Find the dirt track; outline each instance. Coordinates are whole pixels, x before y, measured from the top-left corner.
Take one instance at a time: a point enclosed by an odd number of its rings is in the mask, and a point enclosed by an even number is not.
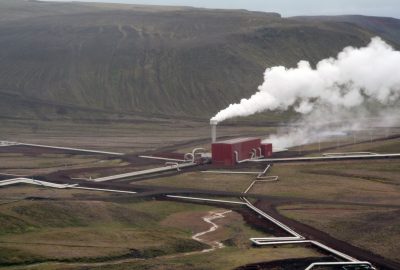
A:
[[[276,205],[267,200],[260,200],[254,205],[273,217],[278,220],[282,222],[293,229],[297,232],[310,239],[316,240],[330,247],[345,253],[360,260],[364,260],[370,262],[376,266],[381,270],[396,270],[400,269],[400,263],[395,262],[384,258],[380,256],[368,251],[354,246],[346,242],[337,239],[333,237],[328,234],[309,226],[288,218],[280,214],[276,209]]]
[[[381,270],[393,270],[400,269],[400,264],[382,257],[339,240],[323,232],[311,227],[285,217],[281,215],[276,211],[275,206],[285,203],[292,202],[303,203],[307,202],[318,203],[333,203],[328,201],[303,199],[295,199],[288,197],[264,196],[258,196],[261,200],[255,205],[270,215],[292,228],[299,233],[306,237],[320,242],[328,246],[338,250],[358,259],[369,261],[375,265]],[[128,183],[120,182],[97,183],[84,181],[78,181],[79,185],[91,187],[130,190],[140,192],[136,196],[158,196],[166,194],[197,194],[223,196],[234,196],[238,197],[244,194],[236,192],[213,191],[207,190],[174,188],[170,187],[139,186],[134,186]],[[259,228],[263,227],[263,231],[276,235],[282,234],[282,232],[272,229],[273,225],[243,211],[242,214],[247,222],[253,226]],[[64,183],[71,183],[71,180],[61,175],[51,175],[48,180]],[[377,205],[373,204],[352,203],[356,205],[372,206],[376,207]],[[378,205],[384,207],[400,207],[397,205]],[[334,204],[353,204],[348,202],[339,202],[335,201]]]
[[[359,248],[334,238],[323,232],[311,227],[285,217],[279,214],[274,207],[290,202],[305,203],[303,202],[314,203],[326,203],[330,204],[333,202],[320,200],[293,200],[293,198],[285,197],[261,196],[265,198],[259,201],[255,205],[262,210],[276,219],[284,223],[299,233],[310,239],[316,240],[322,243],[358,259],[369,261],[380,268],[380,270],[393,270],[400,269],[400,264],[389,260],[365,250]],[[222,192],[217,192],[202,190],[185,190],[170,188],[162,188],[158,190],[153,187],[148,190],[141,190],[144,192],[128,196],[120,196],[111,199],[116,200],[132,199],[132,197],[146,197],[150,196],[166,199],[161,195],[167,193],[184,194],[199,193],[205,195],[216,195],[235,196],[239,197],[242,193]],[[248,224],[271,235],[283,236],[286,234],[271,223],[263,219],[259,219],[256,214],[248,209],[235,207],[235,210],[241,213],[245,220]],[[136,187],[126,183],[117,183],[113,182],[107,183],[98,183],[81,181],[81,184],[85,186],[104,188],[109,188],[126,190],[139,191]],[[378,205],[383,207],[400,207],[395,205]],[[371,204],[363,204],[355,203],[355,205],[370,205],[376,207],[377,205]],[[250,268],[241,268],[244,269],[256,269],[251,264]],[[223,205],[211,203],[206,204],[221,206]],[[347,202],[342,202],[342,204],[352,204]],[[222,207],[229,208],[226,204]],[[335,202],[335,204],[340,204],[340,202]],[[93,199],[99,200],[98,197]]]
[[[272,269],[277,270],[285,270],[304,269],[309,265],[312,263],[324,261],[325,262],[335,261],[334,258],[330,257],[318,257],[314,258],[294,259],[279,260],[270,262],[251,264],[245,265],[237,268],[234,270],[268,270]]]
[[[288,197],[281,197],[261,195],[252,195],[251,197],[257,197],[262,199],[255,204],[259,208],[276,219],[284,223],[299,233],[306,237],[320,242],[328,246],[338,250],[358,259],[369,261],[380,268],[380,270],[393,270],[400,269],[400,263],[389,260],[365,250],[361,249],[343,241],[338,240],[327,234],[314,228],[283,216],[276,211],[276,206],[289,202],[304,203],[332,203],[332,202],[320,200],[295,199]],[[188,189],[165,187],[143,186],[134,186],[128,183],[116,182],[99,183],[75,180],[71,180],[68,176],[72,171],[66,171],[68,170],[38,177],[39,179],[48,180],[52,182],[73,184],[76,183],[86,187],[105,188],[127,190],[141,192],[134,196],[142,197],[146,196],[158,196],[166,194],[197,194],[223,196],[234,196],[239,197],[244,195],[242,193],[193,189]],[[249,211],[241,209],[240,211],[246,221],[253,226],[264,231],[276,235],[284,234],[277,229],[273,225],[258,217]],[[49,149],[35,149],[31,147],[17,147],[11,148],[7,147],[3,151],[17,150],[16,152],[33,155],[45,152],[59,152],[71,154],[69,151],[65,151]],[[126,156],[124,159],[132,164],[127,166],[133,168],[139,165],[156,164],[157,162],[150,160],[146,160],[140,159],[135,156]],[[160,149],[163,155],[171,155],[167,151],[173,151],[178,146],[183,146],[190,145],[196,142],[206,141],[202,139]],[[335,204],[349,204],[369,206],[394,207],[400,207],[399,205],[382,205],[341,202],[334,201]],[[266,269],[267,265],[274,266],[267,263],[263,264],[256,264],[261,268],[250,268],[256,265],[250,265],[240,269]],[[98,168],[87,168],[78,170],[82,171],[98,170]],[[115,169],[111,167],[106,169],[112,171]],[[119,199],[124,199],[124,196],[119,196]],[[126,196],[126,198],[132,198],[132,196]],[[154,154],[155,152],[145,154]],[[176,175],[176,172],[171,173]]]

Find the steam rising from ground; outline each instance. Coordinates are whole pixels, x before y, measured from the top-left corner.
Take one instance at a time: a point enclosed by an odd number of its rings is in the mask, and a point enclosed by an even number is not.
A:
[[[386,119],[386,112],[390,107],[391,113],[398,112],[396,104],[399,100],[400,94],[400,52],[396,51],[379,37],[374,37],[368,46],[361,48],[347,47],[334,58],[323,59],[313,68],[308,61],[300,61],[296,68],[287,68],[280,66],[269,68],[264,72],[264,83],[258,87],[258,91],[248,99],[242,99],[238,104],[232,104],[215,115],[212,120],[220,122],[233,117],[246,116],[269,110],[284,110],[293,109],[304,116],[295,124],[299,127],[284,135],[271,136],[269,139],[279,147],[288,147],[293,145],[313,142],[324,133],[339,132],[349,129],[360,128],[368,123],[369,117],[381,116]]]

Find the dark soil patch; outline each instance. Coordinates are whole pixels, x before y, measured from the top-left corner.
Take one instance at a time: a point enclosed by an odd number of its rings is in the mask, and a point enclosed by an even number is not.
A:
[[[352,245],[348,243],[337,239],[324,232],[323,232],[312,227],[286,217],[280,214],[276,209],[276,205],[271,204],[268,200],[259,200],[255,205],[260,209],[291,228],[302,235],[310,239],[318,241],[332,248],[349,255],[360,260],[364,261],[368,261],[376,266],[381,270],[395,270],[400,269],[400,264],[373,253],[367,250],[362,249]]]
[[[278,260],[270,262],[258,263],[245,265],[237,268],[234,270],[295,270],[302,269],[302,270],[306,268],[311,264],[317,262],[331,262],[335,261],[335,259],[331,257],[323,257],[325,258],[317,257],[308,257],[310,258],[294,259]]]
[[[15,146],[0,147],[0,153],[18,153],[23,154],[27,156],[37,156],[43,154],[57,154],[78,155],[83,155],[87,156],[90,155],[103,156],[104,154],[88,152],[75,150],[58,149],[52,148],[41,147],[22,145],[13,145]]]

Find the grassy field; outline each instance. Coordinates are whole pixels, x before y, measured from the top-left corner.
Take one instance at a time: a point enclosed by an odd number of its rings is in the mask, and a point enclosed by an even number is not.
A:
[[[245,190],[251,183],[255,179],[254,175],[240,175],[232,174],[234,175],[220,174],[207,173],[197,172],[191,172],[185,173],[175,176],[157,178],[136,182],[131,183],[139,186],[142,185],[163,186],[185,188],[192,188],[210,190],[225,190],[237,192],[241,192]]]
[[[393,204],[400,204],[400,189],[398,173],[400,165],[400,160],[386,160],[374,161],[351,161],[341,162],[337,161],[328,163],[288,164],[274,165],[270,173],[279,176],[280,182],[272,183],[266,185],[260,184],[254,187],[251,192],[255,194],[282,195],[297,198],[306,198],[370,203]]]
[[[125,153],[135,153],[153,150],[167,146],[180,149],[185,153],[191,150],[199,145],[199,139],[201,145],[210,143],[210,127],[208,121],[204,121],[171,119],[167,120],[158,118],[142,120],[134,120],[125,122],[105,121],[83,121],[79,122],[69,121],[13,121],[3,120],[0,129],[2,135],[1,139],[20,142],[41,144],[109,151],[113,151]],[[218,137],[233,136],[266,136],[274,130],[269,125],[254,127],[247,123],[242,123],[235,125],[225,125],[221,124],[218,129]]]
[[[255,196],[262,195],[286,196],[295,200],[310,199],[382,205],[395,205],[400,206],[400,159],[390,160],[365,160],[301,163],[275,164],[270,171],[268,175],[279,175],[279,181],[272,183],[256,183],[249,193]],[[339,205],[296,204],[282,206],[278,209],[282,214],[323,231],[334,237],[393,260],[400,261],[398,254],[399,244],[399,212],[397,208],[365,207],[343,204]],[[172,186],[213,190],[243,191],[255,177],[250,175],[239,175],[203,174],[199,172],[190,172],[174,177],[170,177],[141,181],[134,184],[146,184],[164,186]],[[390,139],[384,141],[368,142],[336,149],[331,152],[360,151],[369,151],[381,153],[400,153],[400,139]],[[255,167],[246,170],[260,170]]]
[[[16,153],[0,153],[0,173],[5,173],[21,175],[45,174],[61,170],[84,168],[90,167],[93,168],[110,167],[108,166],[119,167],[129,164],[119,159],[104,159],[98,156],[73,155],[67,154],[48,154],[44,153],[31,155],[32,154]]]
[[[123,205],[97,201],[32,202],[26,201],[21,201],[1,206],[2,223],[0,235],[1,249],[5,254],[9,254],[11,250],[17,250],[25,254],[27,258],[21,258],[17,260],[12,256],[1,256],[3,265],[33,261],[51,260],[88,261],[99,261],[134,256],[142,258],[194,250],[204,248],[201,244],[190,239],[190,235],[187,231],[159,225],[164,216],[183,209],[187,209],[184,204],[180,204],[175,207],[174,203],[169,203],[165,208],[165,203],[151,203],[144,202],[140,203]],[[159,207],[164,210],[162,214],[158,213],[146,212],[153,209],[152,205]],[[194,206],[190,211],[208,211],[207,207]]]
[[[340,205],[319,205],[315,204],[311,205],[287,205],[279,207],[279,211],[283,214],[289,217],[328,233],[334,237],[371,251],[396,261],[400,262],[399,250],[400,234],[400,218],[398,209],[387,209],[368,207],[364,207]]]
[[[119,200],[117,195],[95,192],[56,190],[20,186],[0,189],[0,265],[12,269],[25,269],[34,262],[30,269],[213,269],[230,269],[245,264],[279,259],[320,256],[314,250],[300,247],[288,247],[252,249],[247,238],[265,235],[249,227],[239,214],[235,212],[216,222],[221,228],[205,237],[207,241],[221,241],[228,247],[208,254],[197,254],[207,246],[191,239],[192,234],[208,229],[202,218],[216,207],[185,203],[142,200],[134,201]],[[27,122],[8,123],[0,128],[6,138],[26,142],[136,153],[158,149],[159,152],[188,152],[196,146],[209,147],[209,123],[185,120],[175,122],[158,119],[154,122],[140,123],[109,123],[105,129],[105,123],[81,123],[49,121],[36,122],[36,126]],[[371,161],[324,162],[308,164],[295,163],[274,165],[269,174],[280,176],[278,183],[257,183],[249,193],[255,196],[260,195],[286,196],[295,199],[312,199],[377,204],[391,204],[400,205],[400,193],[399,176],[400,160],[377,160]],[[346,215],[348,223],[340,225],[340,216],[336,215],[338,205],[331,208],[323,208],[327,216],[322,226],[317,219],[318,215],[308,209],[283,212],[296,219],[306,210],[304,222],[334,235],[339,235],[339,228],[346,231],[340,237],[356,245],[394,259],[397,246],[390,236],[397,233],[396,220],[390,217],[397,214],[390,209],[357,209]],[[88,167],[115,167],[115,172],[136,170],[148,166],[133,163],[127,166],[128,159],[110,159],[102,156],[76,155],[61,153],[42,153],[38,150],[33,154],[0,152],[0,172],[29,173],[46,173],[59,170]],[[134,182],[134,185],[148,185],[242,192],[254,179],[254,175],[227,175],[196,172],[184,173],[178,175]],[[219,126],[218,133],[220,137],[228,136],[267,135],[275,128],[228,124]],[[334,150],[341,151],[399,152],[399,140],[368,142]],[[375,232],[368,237],[352,233],[352,225],[360,226],[373,220],[363,219],[363,215],[381,219],[375,227],[365,227]],[[110,172],[81,171],[74,176],[95,176]],[[259,171],[264,167],[260,164],[241,169]],[[390,226],[389,235],[384,235],[383,226]],[[376,252],[383,240],[386,248]]]
[[[202,146],[209,149],[210,129],[208,121],[182,120],[173,121],[171,120],[155,119],[154,121],[136,122],[113,122],[101,121],[97,122],[27,121],[4,121],[0,128],[2,139],[28,143],[119,152],[135,155],[145,151],[168,152],[173,151],[183,153],[191,152],[194,147]],[[28,175],[34,175],[44,174],[61,170],[68,170],[84,168],[97,168],[99,169],[86,171],[82,170],[68,173],[70,177],[84,178],[95,177],[128,172],[149,168],[149,167],[138,162],[116,157],[97,155],[87,155],[80,153],[65,153],[61,150],[54,151],[38,148],[17,152],[12,148],[2,146],[0,153],[0,173],[6,173]],[[235,136],[265,136],[275,129],[267,126],[253,127],[247,124],[240,124],[220,125],[218,131],[218,137]],[[151,165],[150,167],[163,166],[165,162],[160,162],[159,165]]]
[[[140,270],[144,269],[153,270],[172,270],[176,269],[183,270],[189,269],[194,270],[219,269],[224,270],[230,270],[245,264],[251,263],[271,261],[296,258],[319,257],[321,255],[313,250],[305,247],[301,247],[285,246],[286,247],[250,249],[241,249],[233,247],[229,247],[209,253],[186,255],[188,256],[168,256],[157,258],[149,259],[145,261],[141,260],[134,260],[117,262],[84,264],[85,263],[68,264],[58,263],[60,264],[48,263],[30,267],[31,270],[57,270],[61,269],[66,270],[80,270],[89,269],[124,270]],[[15,270],[26,269],[20,267],[7,267],[8,270]]]
[[[279,176],[279,181],[272,183],[256,183],[249,193],[254,195],[259,194],[285,196],[296,198],[336,200],[354,202],[400,204],[400,180],[399,176],[400,160],[384,160],[374,161],[343,161],[296,164],[275,164],[270,171],[270,175],[275,175]],[[216,174],[196,172],[190,172],[181,174],[177,176],[146,180],[138,182],[134,182],[135,185],[143,185],[166,186],[173,187],[240,192],[244,191],[255,178],[255,175],[238,175]]]
[[[44,188],[21,186],[0,189],[1,200],[0,205],[0,266],[13,269],[24,268],[33,263],[41,263],[38,269],[80,269],[84,265],[91,265],[100,269],[106,265],[108,269],[144,269],[151,266],[155,269],[160,265],[176,265],[177,269],[191,269],[186,267],[191,264],[194,269],[230,269],[224,265],[237,266],[247,263],[283,258],[319,256],[315,251],[304,248],[282,248],[280,252],[275,250],[251,248],[249,238],[266,235],[248,226],[237,212],[228,213],[225,218],[214,221],[220,228],[205,237],[206,241],[219,241],[225,243],[226,248],[203,255],[196,253],[208,246],[191,239],[192,234],[207,230],[210,226],[201,219],[210,213],[219,209],[214,207],[180,202],[145,200],[133,200],[123,203],[113,202],[113,196],[102,192],[94,192],[67,190],[57,191]],[[41,201],[25,199],[28,194],[32,197],[42,197]],[[36,269],[33,265],[30,269]]]
[[[96,191],[88,192],[84,190],[74,189],[54,189],[50,188],[33,186],[29,185],[15,185],[11,186],[0,188],[0,201],[2,202],[6,200],[22,200],[30,197],[47,198],[65,199],[78,198],[76,199],[84,198],[88,196],[93,197],[100,197],[99,198],[106,196],[108,197],[113,196],[120,196],[117,194],[111,194],[107,192]]]
[[[49,263],[33,266],[28,268],[14,267],[7,267],[3,269],[16,270],[24,269],[35,270],[83,270],[88,268],[98,270],[102,269],[111,270],[176,270],[212,270],[217,269],[226,270],[230,270],[245,264],[259,262],[271,261],[283,259],[297,258],[316,257],[322,256],[311,249],[303,247],[295,247],[287,246],[285,247],[253,249],[241,249],[233,247],[229,247],[209,253],[186,255],[188,256],[168,256],[144,260],[137,260],[125,261],[114,263],[94,263],[90,264],[78,263],[69,265]]]

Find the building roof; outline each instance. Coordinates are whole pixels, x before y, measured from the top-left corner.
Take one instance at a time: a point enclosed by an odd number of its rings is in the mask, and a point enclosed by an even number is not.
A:
[[[250,141],[256,140],[260,140],[260,138],[252,137],[243,137],[241,138],[236,138],[222,141],[218,141],[214,143],[217,144],[233,144],[245,142]]]

